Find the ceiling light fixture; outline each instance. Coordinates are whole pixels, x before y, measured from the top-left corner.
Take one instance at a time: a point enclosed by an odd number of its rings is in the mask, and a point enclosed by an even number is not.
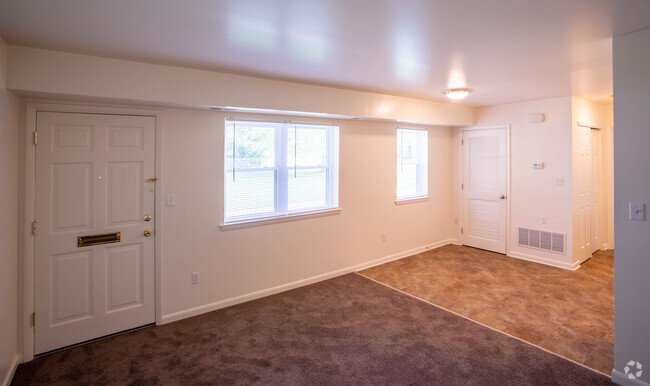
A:
[[[452,99],[460,99],[464,98],[469,94],[471,90],[466,88],[453,88],[455,89],[450,89],[444,90],[444,94],[448,97]]]

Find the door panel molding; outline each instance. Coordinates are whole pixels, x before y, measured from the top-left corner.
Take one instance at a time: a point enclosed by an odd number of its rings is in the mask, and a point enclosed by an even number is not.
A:
[[[155,118],[155,165],[156,175],[163,175],[162,162],[162,132],[164,112],[160,109],[123,107],[107,105],[69,104],[62,102],[28,102],[25,109],[24,158],[23,170],[24,180],[23,184],[24,194],[20,197],[25,200],[18,206],[23,215],[19,215],[19,244],[23,262],[22,287],[22,297],[19,301],[23,307],[18,333],[22,336],[22,362],[31,361],[34,357],[34,328],[32,324],[32,315],[35,309],[35,238],[32,232],[33,223],[35,216],[36,148],[33,134],[36,129],[36,117],[38,112],[52,112],[142,116]],[[156,232],[154,243],[154,276],[155,318],[156,324],[162,324],[162,258],[163,254],[162,245],[163,232],[162,227],[162,187],[164,180],[154,185],[154,206],[156,214],[154,221]],[[69,134],[62,131],[59,136],[60,140],[56,146],[83,146],[83,137],[73,129]],[[122,146],[125,139],[124,135],[115,137],[115,144]],[[49,224],[37,224],[36,231],[44,226]]]

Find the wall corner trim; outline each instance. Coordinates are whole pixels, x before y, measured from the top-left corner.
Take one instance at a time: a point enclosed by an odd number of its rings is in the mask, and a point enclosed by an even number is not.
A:
[[[458,243],[458,240],[452,239],[448,239],[432,243],[366,262],[296,281],[265,289],[204,305],[176,312],[162,316],[162,321],[159,325],[165,324],[191,317],[260,298],[283,292],[350,273],[365,269],[429,250],[441,247],[445,245]]]
[[[20,354],[16,354],[8,370],[7,374],[6,374],[2,383],[2,386],[8,386],[10,385],[16,370],[18,366],[22,361],[22,355]]]
[[[622,386],[649,386],[650,384],[638,379],[631,379],[627,377],[624,373],[614,369],[612,372],[612,382]]]

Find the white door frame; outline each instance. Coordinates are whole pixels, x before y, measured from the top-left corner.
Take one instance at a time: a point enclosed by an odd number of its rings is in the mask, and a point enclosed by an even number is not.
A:
[[[54,103],[26,103],[25,135],[24,190],[24,221],[22,242],[23,246],[23,305],[22,320],[23,354],[22,358],[23,362],[31,361],[34,357],[34,328],[31,322],[31,316],[35,309],[35,238],[32,232],[32,225],[35,215],[35,193],[36,153],[33,133],[36,128],[36,118],[37,112],[54,112],[121,115],[149,116],[155,118],[155,169],[158,176],[162,176],[162,128],[163,110],[84,105],[76,105],[53,102]],[[162,324],[162,189],[163,179],[155,185],[154,248],[155,282],[155,316],[156,324]]]
[[[463,148],[462,143],[464,132],[471,131],[477,131],[497,129],[504,129],[506,133],[506,192],[507,197],[506,208],[506,255],[510,257],[511,223],[511,150],[510,134],[511,128],[510,124],[503,124],[501,125],[492,125],[480,126],[464,127],[460,129],[458,141],[457,145],[459,150],[458,158],[459,162],[459,184],[462,184],[464,180]],[[463,233],[460,233],[460,229],[465,227],[463,220],[463,191],[459,185],[458,194],[458,215],[460,228],[458,230],[459,234],[459,239],[460,245],[463,245]]]

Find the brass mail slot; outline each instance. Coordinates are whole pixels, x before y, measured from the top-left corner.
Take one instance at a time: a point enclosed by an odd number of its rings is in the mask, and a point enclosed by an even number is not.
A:
[[[121,232],[116,232],[114,233],[110,233],[91,235],[81,236],[77,237],[77,247],[83,247],[103,244],[121,242]]]

